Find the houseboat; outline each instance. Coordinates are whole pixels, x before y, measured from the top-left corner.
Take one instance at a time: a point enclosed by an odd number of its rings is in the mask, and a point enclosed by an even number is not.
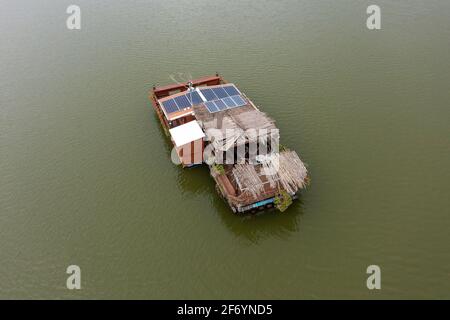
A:
[[[296,152],[279,144],[279,131],[273,119],[259,109],[235,84],[225,81],[219,74],[214,76],[204,77],[187,82],[155,87],[149,92],[149,98],[163,128],[173,145],[174,162],[186,168],[206,164],[216,184],[216,189],[221,197],[227,202],[233,212],[238,214],[253,213],[274,207],[284,212],[298,196],[299,192],[307,186],[309,179],[306,167]]]

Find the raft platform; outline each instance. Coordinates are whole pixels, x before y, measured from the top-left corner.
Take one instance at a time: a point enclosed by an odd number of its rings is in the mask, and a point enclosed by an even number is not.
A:
[[[186,168],[206,164],[216,184],[216,189],[219,194],[228,204],[234,213],[241,214],[258,212],[265,209],[276,208],[283,212],[298,196],[299,192],[307,186],[309,180],[307,168],[296,152],[279,144],[279,131],[274,121],[257,107],[235,84],[225,81],[219,74],[186,82],[162,86],[154,86],[149,93],[149,99],[167,136],[171,139],[174,149],[172,161]]]

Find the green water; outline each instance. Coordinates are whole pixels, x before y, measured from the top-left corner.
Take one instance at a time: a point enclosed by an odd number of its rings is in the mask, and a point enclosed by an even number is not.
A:
[[[0,1],[0,298],[297,298],[428,298],[450,298],[450,127],[450,2],[445,0],[309,1],[103,1],[76,0],[82,11],[82,30],[69,32],[66,27],[66,1],[10,1]],[[296,150],[309,166],[313,184],[285,214],[271,213],[251,218],[235,217],[216,193],[206,168],[183,170],[170,163],[170,146],[147,100],[147,92],[153,84],[166,85],[179,72],[197,77],[221,72],[275,119],[281,131],[282,143]],[[375,1],[382,9],[382,30],[370,32],[366,27],[366,7]],[[366,286],[366,266],[379,264],[382,274],[382,290],[370,292]],[[66,289],[66,267],[72,264],[80,265],[82,289],[73,291]]]

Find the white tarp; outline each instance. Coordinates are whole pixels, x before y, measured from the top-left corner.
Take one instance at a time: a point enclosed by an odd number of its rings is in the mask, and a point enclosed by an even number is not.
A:
[[[169,130],[171,136],[177,147],[179,147],[189,143],[203,138],[205,135],[198,123],[198,122],[194,120],[182,125],[181,125]]]

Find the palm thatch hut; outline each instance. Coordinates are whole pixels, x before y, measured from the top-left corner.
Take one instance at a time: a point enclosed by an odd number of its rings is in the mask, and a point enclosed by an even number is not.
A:
[[[269,199],[273,199],[282,191],[286,191],[290,196],[295,197],[299,190],[306,186],[308,173],[306,167],[295,151],[287,150],[279,151],[279,132],[274,120],[258,109],[249,99],[248,104],[242,107],[214,113],[209,112],[203,105],[194,106],[195,117],[205,132],[209,145],[212,157],[210,158],[211,172],[217,183],[221,193],[238,212],[247,210],[254,204]],[[224,170],[217,171],[217,164],[221,165]],[[228,161],[231,155],[231,161]]]

